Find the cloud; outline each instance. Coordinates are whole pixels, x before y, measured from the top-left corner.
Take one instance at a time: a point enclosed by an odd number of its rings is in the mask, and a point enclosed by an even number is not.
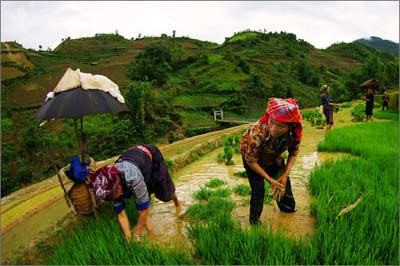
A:
[[[312,44],[318,48],[325,48],[335,42],[342,41],[350,42],[356,39],[373,35],[398,42],[399,3],[395,1],[377,2],[366,1],[356,2],[341,1],[337,2],[252,1],[237,1],[227,2],[211,1],[187,2],[183,1],[115,2],[108,1],[98,2],[43,2],[39,1],[21,2],[1,1],[1,40],[15,40],[26,47],[38,49],[38,45],[54,48],[67,36],[74,38],[93,36],[97,33],[111,33],[117,31],[127,38],[135,37],[139,34],[151,36],[159,36],[163,33],[172,34],[173,29],[177,31],[177,36],[189,36],[193,38],[221,43],[235,32],[249,28],[254,30],[263,29],[270,31],[284,31],[293,33]]]

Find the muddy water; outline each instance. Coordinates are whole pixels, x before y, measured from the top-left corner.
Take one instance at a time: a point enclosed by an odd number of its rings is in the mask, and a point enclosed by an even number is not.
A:
[[[291,173],[292,186],[297,205],[297,212],[291,214],[281,213],[274,202],[269,205],[265,205],[261,220],[264,225],[271,225],[274,230],[281,229],[289,236],[300,237],[313,234],[315,226],[315,219],[310,214],[309,208],[310,198],[307,190],[308,176],[315,166],[323,161],[336,158],[341,155],[329,155],[317,152],[317,145],[323,138],[325,134],[324,130],[312,128],[306,125],[303,135],[300,151],[295,165]],[[235,165],[229,166],[217,163],[217,154],[224,149],[221,148],[212,152],[177,172],[174,177],[177,195],[184,204],[180,214],[184,213],[186,208],[194,202],[192,195],[214,177],[225,180],[227,184],[223,186],[232,188],[239,184],[248,184],[247,179],[233,176],[235,172],[244,170],[240,155],[234,155]],[[70,212],[65,204],[65,200],[61,197],[55,204],[36,214],[2,236],[2,257],[18,250],[18,246],[28,243],[42,230],[46,230],[51,222],[60,219]],[[165,203],[155,200],[151,208],[151,216],[154,226],[153,234],[144,236],[152,241],[169,245],[183,245],[187,243],[186,221],[183,215],[178,214],[173,203]],[[240,222],[243,227],[248,227],[249,196],[244,197],[232,195],[237,207],[233,212],[233,216]],[[49,222],[43,223],[44,220]]]
[[[315,166],[326,160],[335,159],[342,156],[342,154],[329,155],[317,152],[317,144],[323,139],[325,134],[324,130],[306,127],[303,133],[303,137],[299,154],[290,176],[297,209],[295,213],[286,213],[280,212],[275,202],[265,206],[262,214],[261,221],[264,225],[271,225],[273,230],[282,229],[288,236],[295,237],[313,236],[316,220],[310,213],[310,197],[307,187],[309,175]],[[234,176],[235,172],[244,170],[240,155],[234,155],[235,165],[227,166],[224,164],[218,164],[216,159],[218,153],[223,151],[222,147],[203,157],[197,161],[177,172],[174,176],[177,194],[179,198],[183,203],[183,209],[180,213],[184,213],[185,209],[194,202],[193,194],[213,178],[218,178],[226,181],[226,185],[221,186],[221,188],[228,187],[232,188],[239,184],[244,184],[249,185],[247,179]],[[180,243],[184,242],[187,235],[185,228],[186,223],[184,216],[177,215],[173,204],[156,201],[151,210],[151,215],[154,226],[154,230],[153,234],[149,236],[150,240],[160,241],[166,243]],[[249,214],[249,196],[244,197],[233,195],[236,205],[233,215],[240,223],[244,228],[249,226],[248,220]]]

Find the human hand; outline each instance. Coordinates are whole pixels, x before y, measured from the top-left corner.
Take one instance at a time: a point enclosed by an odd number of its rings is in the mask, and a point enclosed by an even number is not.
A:
[[[283,188],[283,186],[278,180],[270,179],[269,181],[271,188],[272,189],[276,188],[274,187]]]
[[[141,237],[143,233],[144,227],[142,226],[136,225],[138,226],[136,226],[131,230],[132,236],[130,240],[131,241],[137,242],[141,242]]]
[[[277,183],[278,181],[281,185],[282,184],[283,187],[285,187],[288,179],[287,176],[283,175],[281,176],[277,179]]]
[[[277,181],[273,180],[273,182],[271,182],[271,191],[274,198],[279,201],[284,194],[285,193],[285,189],[284,185]]]

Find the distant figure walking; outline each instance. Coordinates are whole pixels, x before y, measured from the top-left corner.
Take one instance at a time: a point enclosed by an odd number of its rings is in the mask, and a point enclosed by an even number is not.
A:
[[[385,109],[385,106],[387,110],[389,108],[388,104],[389,102],[389,98],[386,91],[385,91],[383,96],[382,97],[382,111],[386,110]]]
[[[374,100],[374,96],[372,88],[368,88],[367,95],[365,97],[366,105],[365,112],[367,121],[373,121],[372,117],[373,113]]]
[[[325,116],[326,120],[326,126],[325,130],[326,132],[330,131],[333,124],[333,107],[337,106],[337,104],[333,103],[329,94],[330,88],[329,86],[325,84],[321,88],[321,104],[323,107],[323,112]]]

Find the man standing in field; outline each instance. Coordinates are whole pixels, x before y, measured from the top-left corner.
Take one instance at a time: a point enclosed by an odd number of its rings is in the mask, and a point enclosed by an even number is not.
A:
[[[263,209],[264,193],[265,195],[264,179],[269,183],[273,192],[278,191],[276,199],[279,209],[284,212],[295,212],[295,201],[292,192],[289,175],[296,158],[299,148],[302,135],[302,118],[296,100],[291,98],[287,99],[270,98],[266,110],[265,115],[250,127],[244,134],[241,141],[241,154],[251,188],[250,213],[249,218],[250,224],[260,224],[260,217]],[[289,155],[286,165],[281,155],[288,149]]]

